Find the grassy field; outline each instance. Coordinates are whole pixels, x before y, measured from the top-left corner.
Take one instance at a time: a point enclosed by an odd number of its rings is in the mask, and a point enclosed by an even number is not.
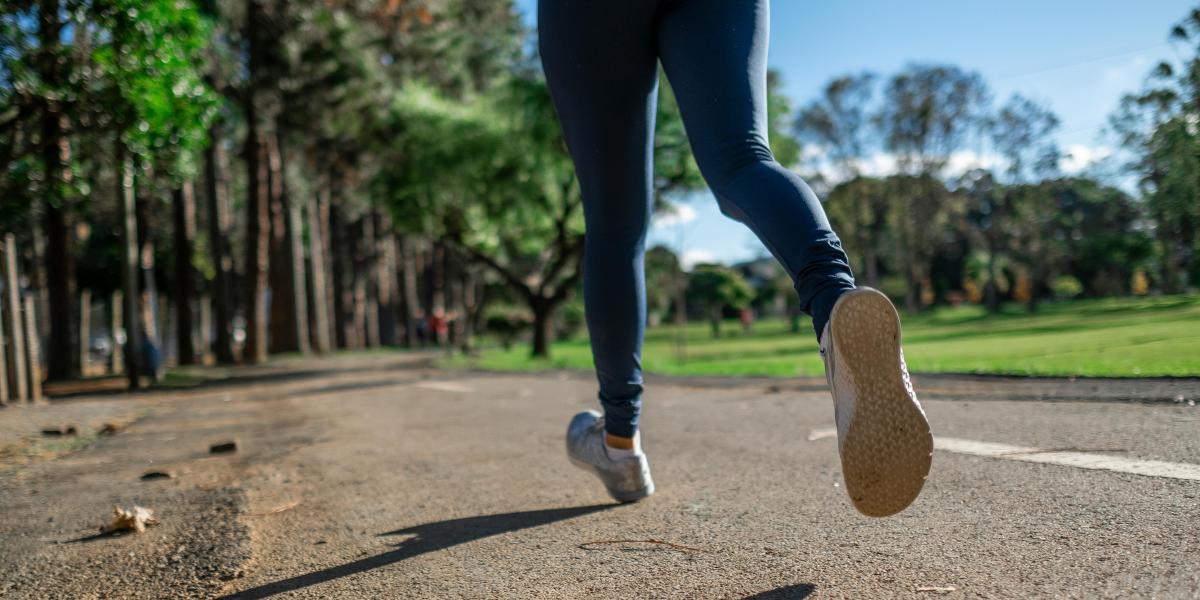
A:
[[[976,306],[939,309],[925,314],[904,316],[905,356],[912,371],[1027,375],[1134,376],[1200,376],[1200,295],[1151,298],[1086,300],[1043,305],[1035,315],[1014,305],[993,316]],[[682,330],[674,325],[649,330],[642,363],[646,372],[683,375],[823,375],[823,369],[810,324],[805,320],[801,334],[791,333],[786,322],[779,320],[758,321],[750,334],[743,334],[736,321],[724,324],[722,338],[712,339],[706,324],[694,323]],[[550,360],[531,360],[526,343],[509,350],[486,348],[479,357],[450,359],[447,366],[470,366],[501,370],[536,370],[558,368],[592,368],[592,361],[587,340],[583,338],[555,343]]]

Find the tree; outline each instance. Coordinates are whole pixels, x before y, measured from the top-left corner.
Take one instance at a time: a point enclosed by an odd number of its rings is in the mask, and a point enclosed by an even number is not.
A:
[[[879,284],[879,256],[881,248],[881,230],[885,223],[887,206],[874,180],[860,179],[862,163],[871,146],[872,125],[869,110],[874,96],[876,76],[870,73],[838,77],[827,84],[821,97],[812,101],[802,109],[796,121],[796,131],[801,139],[814,144],[824,152],[824,156],[835,172],[838,182],[827,198],[827,209],[841,234],[852,241],[848,251],[859,256],[867,284],[876,288]]]
[[[696,266],[689,275],[686,294],[688,298],[700,304],[709,320],[713,337],[720,337],[720,323],[723,311],[727,307],[737,310],[747,307],[754,297],[754,289],[736,272],[722,265],[702,264]]]
[[[859,272],[864,274],[868,286],[879,287],[881,256],[886,254],[889,207],[888,187],[885,180],[861,176],[857,176],[836,185],[827,195],[825,208],[832,223],[841,236],[851,241],[846,251],[863,267]]]
[[[668,247],[659,245],[651,248],[645,254],[645,270],[647,302],[651,325],[662,321],[686,285],[686,274],[682,271],[677,256]],[[686,311],[684,306],[675,306],[678,315]]]
[[[1200,140],[1195,124],[1200,117],[1200,9],[1195,9],[1171,30],[1171,39],[1192,46],[1192,52],[1178,64],[1162,62],[1153,69],[1146,90],[1125,96],[1109,122],[1122,144],[1135,155],[1126,168],[1138,176],[1141,191],[1154,222],[1161,258],[1160,278],[1163,292],[1174,293],[1187,289],[1198,269],[1195,258],[1200,238],[1196,233],[1200,220]]]
[[[997,267],[1014,241],[1014,211],[1019,201],[1031,202],[1027,189],[1016,186],[1055,174],[1061,153],[1050,137],[1058,127],[1060,121],[1050,110],[1016,93],[988,121],[986,128],[994,148],[1005,160],[1004,181],[1008,186],[999,185],[990,174],[979,172],[970,173],[965,177],[970,220],[974,231],[985,251],[986,268],[985,301],[990,312],[999,310]],[[1045,245],[1036,237],[1044,231],[1033,226],[1021,228],[1025,243],[1036,246]],[[1024,215],[1031,216],[1039,214],[1027,206]]]
[[[860,175],[862,162],[871,145],[871,132],[870,105],[874,96],[876,76],[870,72],[856,75],[844,75],[829,82],[823,91],[822,96],[808,103],[800,112],[796,120],[796,131],[802,140],[816,144],[834,169],[839,181],[847,181]]]
[[[548,355],[554,311],[572,295],[579,281],[583,241],[581,199],[546,88],[539,82],[515,78],[494,95],[469,104],[447,102],[431,89],[414,86],[397,98],[394,108],[402,145],[396,149],[403,166],[380,173],[375,187],[380,197],[388,200],[398,225],[410,231],[426,231],[451,244],[468,259],[490,269],[518,295],[534,316],[534,356]]]
[[[912,312],[923,306],[923,286],[928,277],[929,261],[939,240],[939,233],[932,224],[947,220],[948,196],[939,178],[954,152],[960,149],[968,135],[982,122],[989,95],[986,86],[979,74],[946,65],[910,65],[890,79],[885,87],[885,102],[874,118],[883,133],[884,147],[894,153],[902,179],[893,178],[892,183],[904,183],[904,188],[894,188],[891,197],[894,201],[892,216],[907,283],[906,306]]]

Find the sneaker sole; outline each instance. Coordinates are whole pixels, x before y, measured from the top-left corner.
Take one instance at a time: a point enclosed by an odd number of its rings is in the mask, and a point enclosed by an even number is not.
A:
[[[613,499],[622,503],[630,503],[639,501],[653,494],[655,490],[653,483],[647,487],[629,494],[616,493],[605,484],[606,490]],[[576,459],[568,453],[568,458],[571,464],[578,468],[598,477],[595,468],[583,461]]]
[[[920,407],[910,399],[901,375],[901,333],[898,313],[889,298],[874,289],[860,288],[844,295],[835,306],[829,320],[834,350],[842,356],[854,383],[856,394],[855,409],[840,448],[846,490],[857,510],[868,516],[883,517],[898,513],[911,504],[919,495],[931,467],[933,440],[928,423]]]

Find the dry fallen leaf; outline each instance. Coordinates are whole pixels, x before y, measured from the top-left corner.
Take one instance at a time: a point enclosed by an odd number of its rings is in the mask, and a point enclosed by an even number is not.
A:
[[[138,532],[143,532],[147,526],[157,525],[159,521],[153,516],[153,510],[134,505],[131,509],[127,510],[114,506],[114,517],[113,522],[101,529],[101,533],[110,533],[131,530]]]

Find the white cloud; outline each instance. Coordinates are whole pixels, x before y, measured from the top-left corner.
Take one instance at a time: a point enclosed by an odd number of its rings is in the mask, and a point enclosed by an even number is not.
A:
[[[1062,171],[1071,175],[1077,174],[1094,164],[1110,157],[1113,153],[1113,149],[1106,146],[1088,146],[1081,144],[1073,144],[1066,147],[1065,155],[1060,164]]]
[[[973,150],[959,150],[950,155],[943,175],[949,178],[957,177],[975,168],[998,170],[1004,167],[1004,159],[995,153],[980,153]],[[856,161],[858,172],[865,176],[876,177],[885,177],[895,174],[899,171],[899,162],[893,153],[878,152]],[[819,172],[830,182],[836,183],[840,180],[839,173],[827,162],[823,162],[818,167]]]
[[[652,226],[659,228],[670,228],[689,223],[693,221],[697,218],[697,212],[691,205],[680,203],[673,203],[669,209],[655,214],[652,219]]]
[[[701,249],[694,249],[684,251],[681,257],[681,264],[684,269],[689,271],[698,264],[707,263],[712,263],[716,262],[716,257],[712,252]]]

